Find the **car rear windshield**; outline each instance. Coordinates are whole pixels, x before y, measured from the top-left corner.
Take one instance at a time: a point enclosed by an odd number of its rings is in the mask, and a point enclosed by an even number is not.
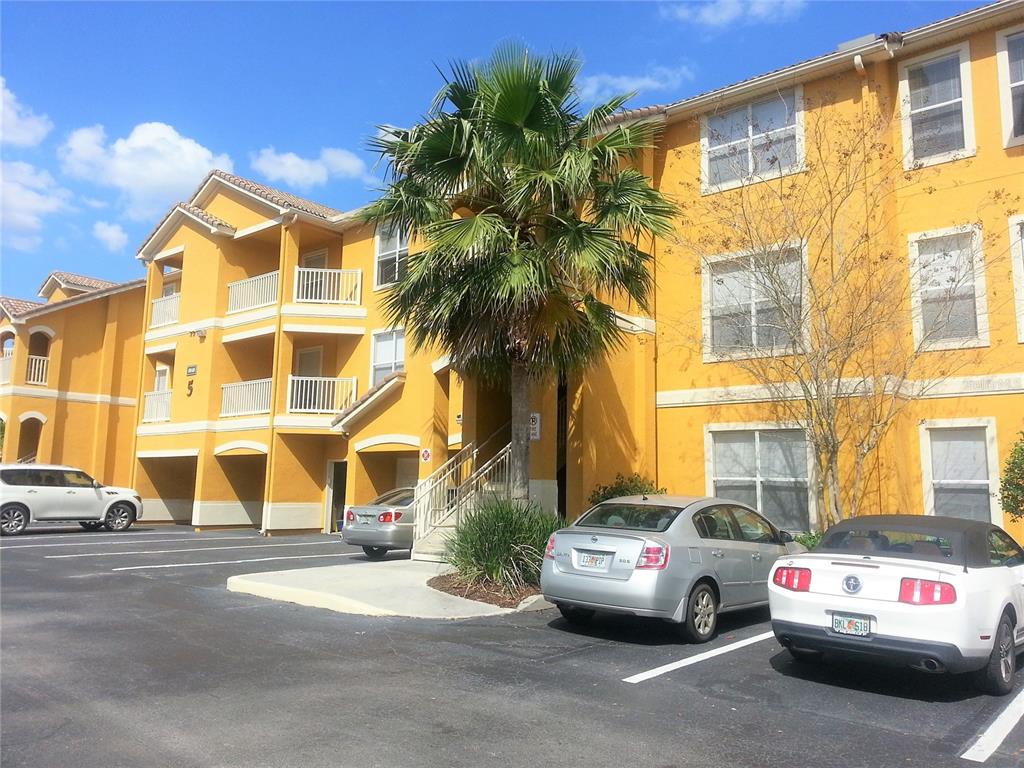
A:
[[[681,512],[681,508],[653,505],[616,503],[601,503],[581,517],[575,524],[581,526],[664,532]]]
[[[398,507],[402,507],[410,505],[414,498],[414,491],[411,489],[397,489],[383,494],[369,503],[372,505],[390,505]]]
[[[961,534],[955,531],[915,530],[911,528],[886,528],[865,526],[854,528],[845,527],[827,532],[814,551],[864,555],[875,557],[894,557],[948,563],[963,564],[963,551]]]

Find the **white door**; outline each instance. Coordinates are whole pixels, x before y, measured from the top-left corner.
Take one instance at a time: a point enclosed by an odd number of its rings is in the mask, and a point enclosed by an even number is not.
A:
[[[170,369],[166,366],[158,366],[155,371],[154,387],[154,391],[163,392],[170,390]]]
[[[316,347],[314,348],[302,349],[297,352],[296,371],[296,376],[311,377],[319,377],[322,373],[322,347]]]
[[[415,488],[418,481],[418,457],[401,457],[396,459],[396,475],[395,488]]]
[[[301,265],[303,268],[318,269],[326,269],[327,255],[326,250],[314,253],[306,254],[301,257]]]
[[[180,288],[180,282],[176,280],[172,282],[165,282],[162,287],[162,297],[166,297],[174,295],[178,293]]]

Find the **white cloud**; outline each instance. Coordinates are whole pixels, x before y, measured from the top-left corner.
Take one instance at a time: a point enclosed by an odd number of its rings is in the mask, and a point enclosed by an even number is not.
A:
[[[30,251],[38,247],[42,241],[40,234],[45,216],[70,208],[70,192],[60,187],[48,172],[24,162],[5,162],[0,167],[2,175],[2,186],[0,190],[0,229],[3,233],[4,244],[17,250]]]
[[[119,224],[102,221],[96,221],[93,227],[93,234],[109,251],[116,252],[123,250],[128,241],[128,235]]]
[[[701,0],[692,2],[662,6],[663,16],[697,24],[706,27],[719,29],[735,24],[770,23],[790,19],[800,14],[807,4],[807,0]]]
[[[36,115],[31,109],[20,103],[15,95],[6,86],[4,79],[0,76],[0,91],[2,91],[2,105],[0,105],[0,142],[19,146],[34,146],[40,143],[53,128],[53,124],[47,115]]]
[[[584,76],[579,79],[580,96],[583,101],[592,102],[604,101],[612,97],[635,91],[643,93],[676,89],[684,83],[694,79],[694,73],[690,67],[683,65],[675,68],[655,67],[641,75],[616,75],[605,73]]]
[[[162,214],[173,203],[189,195],[209,171],[217,167],[230,172],[234,168],[230,157],[225,154],[217,155],[193,139],[181,135],[171,126],[164,123],[153,122],[136,125],[127,136],[108,143],[105,130],[101,124],[73,131],[59,151],[63,171],[72,176],[117,189],[120,193],[126,216],[134,220],[151,220]]]
[[[282,182],[289,186],[305,189],[326,184],[330,178],[359,179],[372,184],[375,180],[368,174],[366,163],[357,155],[347,150],[338,148],[323,148],[317,158],[304,158],[292,152],[278,153],[274,147],[265,147],[251,157],[251,167],[272,182]]]

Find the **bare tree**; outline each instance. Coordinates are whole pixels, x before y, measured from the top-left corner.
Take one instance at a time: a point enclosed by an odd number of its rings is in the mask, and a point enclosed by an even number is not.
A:
[[[781,93],[777,102],[760,110],[765,119],[728,113],[709,118],[704,132],[709,151],[703,183],[729,190],[710,195],[682,194],[695,202],[685,207],[686,229],[675,245],[693,255],[704,284],[701,323],[691,321],[675,335],[679,342],[701,350],[705,361],[728,361],[767,391],[774,416],[803,426],[814,462],[810,488],[820,501],[822,527],[862,511],[866,479],[880,443],[906,407],[978,357],[971,344],[988,336],[987,319],[999,314],[978,306],[988,298],[974,266],[984,250],[987,271],[1008,255],[994,253],[994,232],[983,232],[979,221],[987,205],[1003,211],[1017,204],[1004,190],[990,191],[979,202],[974,222],[949,221],[950,231],[909,244],[899,227],[901,203],[912,192],[917,206],[936,189],[922,186],[904,168],[903,152],[893,146],[892,110],[883,106],[854,113],[831,102],[805,106],[802,136],[792,117],[792,104]],[[774,114],[779,124],[765,124]]]

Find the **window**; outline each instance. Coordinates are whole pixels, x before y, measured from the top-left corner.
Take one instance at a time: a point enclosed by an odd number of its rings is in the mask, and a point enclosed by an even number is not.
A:
[[[987,429],[983,426],[935,428],[928,429],[930,456],[932,507],[933,514],[987,521],[991,520],[991,481],[989,469],[987,442]]]
[[[170,370],[168,366],[158,364],[155,370],[154,383],[154,392],[164,392],[170,390]]]
[[[399,281],[405,276],[408,253],[408,233],[395,227],[388,227],[377,232],[376,249],[375,287],[382,287]]]
[[[68,487],[89,488],[93,487],[94,480],[84,472],[75,470],[66,470],[62,472],[63,478],[63,485]]]
[[[965,45],[932,54],[926,58],[909,61],[900,67],[900,94],[903,122],[903,144],[906,167],[939,163],[975,154],[973,119],[970,106],[970,63],[969,46]]]
[[[740,540],[742,536],[737,528],[735,521],[729,513],[729,508],[722,506],[713,506],[704,509],[694,515],[693,521],[699,535],[703,538],[726,540]]]
[[[997,65],[999,80],[1002,120],[1004,132],[1004,146],[1008,147],[1024,144],[1024,26],[1012,29],[997,34]]]
[[[732,507],[731,510],[744,540],[759,543],[775,543],[775,532],[767,521],[759,515],[740,507]]]
[[[770,254],[758,254],[708,262],[705,269],[706,361],[716,357],[775,353],[792,350],[794,346],[793,329],[801,327],[801,306],[803,275],[802,253],[799,248],[789,248]]]
[[[808,463],[806,439],[803,430],[758,429],[754,430],[717,431],[711,432],[713,493],[717,497],[736,500],[758,510],[782,530],[810,531],[810,517],[808,487]]]
[[[385,378],[394,372],[404,370],[404,330],[396,330],[373,334],[372,367],[371,386],[376,386]]]
[[[1024,550],[1007,534],[1000,530],[990,530],[988,537],[990,563],[995,566],[1006,566],[1010,567],[1024,565]]]
[[[0,471],[0,478],[5,484],[15,486],[33,486],[41,484],[39,474],[36,470],[18,469]]]
[[[779,92],[767,98],[706,117],[702,121],[702,192],[707,193],[735,187],[747,182],[776,177],[799,170],[802,164],[802,154],[800,130],[802,93],[799,88]]]
[[[948,349],[988,344],[987,305],[981,259],[977,247],[981,236],[971,229],[961,229],[933,235],[920,235],[912,240],[911,271],[915,343],[933,349]]]
[[[577,521],[575,525],[588,527],[619,528],[660,532],[664,532],[680,513],[680,508],[643,504],[612,503],[600,503]]]

